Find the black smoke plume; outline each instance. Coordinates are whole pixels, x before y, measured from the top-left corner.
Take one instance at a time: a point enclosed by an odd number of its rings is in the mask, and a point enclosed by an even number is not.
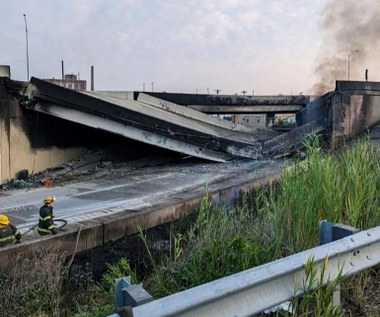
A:
[[[368,69],[368,81],[380,81],[380,0],[331,0],[327,4],[323,11],[320,20],[320,27],[322,34],[322,41],[320,44],[320,52],[316,61],[316,65],[317,83],[313,86],[312,90],[314,94],[320,95],[328,91],[335,90],[335,80],[355,80],[364,81],[366,69]]]

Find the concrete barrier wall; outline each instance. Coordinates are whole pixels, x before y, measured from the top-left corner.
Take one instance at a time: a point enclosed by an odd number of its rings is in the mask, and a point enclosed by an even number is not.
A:
[[[369,128],[380,123],[380,83],[374,82],[370,83],[366,82],[337,81],[336,91],[329,92],[310,103],[307,108],[297,113],[297,125],[301,126],[320,119],[324,120],[325,126],[325,134],[332,149],[338,148],[344,144],[347,138],[353,137],[364,132]]]
[[[372,126],[380,122],[380,96],[372,95],[351,95],[350,98],[350,110],[346,119],[346,125],[349,127],[348,132],[350,134],[356,134],[360,133],[367,128]]]
[[[376,95],[360,94],[351,95],[347,94],[334,94],[331,104],[331,114],[332,118],[331,123],[331,133],[332,147],[335,148],[341,146],[347,138],[357,135],[364,132],[369,128],[379,123],[380,123],[380,96]]]

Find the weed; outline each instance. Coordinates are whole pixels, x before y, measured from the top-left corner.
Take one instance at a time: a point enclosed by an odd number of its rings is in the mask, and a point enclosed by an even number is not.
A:
[[[344,281],[341,270],[336,277],[331,280],[326,271],[328,266],[328,258],[319,266],[314,262],[314,258],[310,257],[305,265],[306,278],[301,289],[296,290],[296,293],[303,294],[299,296],[295,294],[291,301],[291,311],[279,311],[276,316],[293,317],[342,317],[344,312],[340,306],[336,306],[333,301],[334,292],[340,291],[340,284]]]

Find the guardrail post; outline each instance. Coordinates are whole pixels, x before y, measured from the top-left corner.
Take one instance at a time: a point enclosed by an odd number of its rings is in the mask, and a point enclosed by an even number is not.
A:
[[[328,220],[321,220],[319,224],[319,245],[323,245],[325,244],[333,241],[332,238],[332,229],[333,225],[332,223],[327,221]]]
[[[144,304],[153,300],[153,298],[142,286],[142,284],[132,285],[130,276],[126,277],[120,278],[115,281],[115,303],[116,309],[118,313],[109,316],[109,317],[132,316],[134,315],[126,315],[121,312],[129,312],[129,314],[132,314],[132,307]]]
[[[325,220],[321,220],[319,226],[319,231],[320,245],[335,241],[358,232],[361,230],[347,225],[341,224],[334,224]],[[337,290],[333,294],[333,306],[335,307],[339,306],[341,302],[340,299],[340,286],[337,286]]]
[[[128,305],[127,302],[126,294],[125,290],[132,284],[131,281],[131,277],[130,276],[126,277],[120,278],[115,281],[115,307],[120,308]]]

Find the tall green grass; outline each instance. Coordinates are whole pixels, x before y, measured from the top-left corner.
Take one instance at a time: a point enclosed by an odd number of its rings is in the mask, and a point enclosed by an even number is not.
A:
[[[323,152],[319,144],[318,136],[312,136],[306,143],[307,156],[306,160],[284,171],[280,183],[280,191],[276,199],[272,201],[272,205],[261,209],[261,213],[269,213],[273,221],[276,239],[284,240],[285,255],[313,247],[318,244],[318,225],[321,220],[325,219],[334,223],[344,223],[362,229],[378,226],[380,222],[380,206],[378,193],[380,189],[378,150],[367,140],[360,140],[338,156]]]
[[[275,250],[274,244],[261,231],[254,223],[252,213],[244,212],[240,208],[230,209],[225,206],[216,206],[209,201],[207,193],[203,199],[194,223],[189,226],[188,231],[181,236],[181,246],[173,241],[172,245],[176,245],[175,261],[163,260],[159,273],[156,273],[145,283],[154,297],[159,297],[204,283],[265,263],[273,258]],[[166,287],[157,287],[162,285]]]
[[[303,282],[303,286],[299,289],[295,290],[295,295],[291,300],[290,311],[279,310],[275,316],[290,317],[344,317],[344,310],[333,301],[333,296],[336,291],[340,289],[340,285],[344,280],[341,270],[335,278],[330,279],[326,272],[328,267],[328,258],[320,265],[315,264],[313,257],[310,257],[305,265],[305,271],[306,277]],[[297,293],[302,293],[302,296],[298,296]]]

